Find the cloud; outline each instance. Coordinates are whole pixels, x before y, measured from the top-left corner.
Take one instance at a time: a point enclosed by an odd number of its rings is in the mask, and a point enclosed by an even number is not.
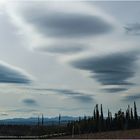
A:
[[[93,102],[94,100],[93,96],[79,91],[77,91],[66,89],[53,89],[49,88],[51,89],[47,88],[49,89],[45,88],[34,88],[31,90],[44,91],[49,91],[61,94],[74,99],[79,101],[80,102],[84,102],[85,103],[89,102]]]
[[[22,101],[25,105],[30,106],[37,106],[38,105],[36,101],[34,99],[26,98],[28,99],[23,99]]]
[[[79,96],[74,96],[73,99],[75,99],[81,102],[86,103],[93,103],[93,101],[94,101],[92,97],[88,95],[89,96],[83,95],[77,95]]]
[[[84,46],[85,45],[80,42],[85,42],[89,42],[89,39],[112,32],[116,27],[116,25],[112,17],[111,17],[107,15],[96,7],[97,6],[91,6],[84,2],[60,2],[54,1],[52,2],[49,1],[45,2],[20,2],[18,3],[13,6],[8,7],[8,12],[12,20],[21,30],[28,39],[32,48],[40,48],[35,50],[41,50],[45,52],[66,54],[77,53],[83,51],[83,47],[79,47],[79,46],[83,46],[86,48],[88,45],[88,43]],[[58,44],[57,45],[58,42],[62,42]]]
[[[85,50],[85,45],[84,45],[80,43],[74,43],[69,42],[65,43],[59,43],[46,46],[48,47],[44,46],[38,48],[36,49],[44,52],[47,52],[59,54],[71,54],[81,52]]]
[[[140,94],[136,94],[134,95],[128,95],[123,98],[124,101],[135,101],[140,99]]]
[[[11,65],[5,63],[1,61],[0,64],[0,83],[10,83],[23,84],[27,84],[31,82],[30,76],[22,70],[18,69],[20,68],[16,68],[12,66],[9,66]]]
[[[132,23],[134,24],[129,24],[124,27],[125,30],[127,34],[132,35],[140,35],[140,23]]]
[[[65,89],[45,89],[49,91],[55,92],[66,95],[82,95],[83,93],[71,90]]]
[[[50,89],[50,90],[58,93],[63,94],[67,96],[71,96],[69,97],[84,103],[93,102],[94,100],[92,96],[87,94],[82,93],[82,92],[70,90],[60,89]]]
[[[128,81],[128,80],[134,76],[135,72],[135,66],[136,68],[135,62],[137,59],[137,54],[133,52],[128,52],[123,53],[115,53],[104,56],[93,57],[81,58],[81,59],[70,62],[71,65],[76,68],[89,71],[91,74],[91,78],[93,78],[100,82],[103,85],[120,85],[118,86],[125,85],[132,85],[134,84]],[[120,90],[119,88],[118,90]]]
[[[118,87],[116,88],[104,88],[103,91],[111,93],[121,92],[129,89],[127,88]]]
[[[67,38],[71,37],[73,38],[77,37],[79,38],[83,37],[94,36],[106,33],[110,31],[112,31],[113,27],[108,23],[100,17],[87,14],[66,13],[62,12],[54,12],[50,14],[45,13],[47,14],[40,16],[40,15],[38,16],[36,11],[35,16],[34,13],[30,16],[26,16],[25,19],[28,22],[33,24],[39,32],[46,36],[52,37],[63,38]]]

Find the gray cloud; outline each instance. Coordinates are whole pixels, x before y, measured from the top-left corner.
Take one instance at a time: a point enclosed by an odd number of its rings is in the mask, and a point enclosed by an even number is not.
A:
[[[38,50],[46,52],[54,53],[61,54],[71,54],[80,52],[85,50],[85,45],[77,43],[73,43],[67,42],[67,44],[60,44],[60,43],[49,46],[45,47],[47,46],[39,47]]]
[[[30,23],[41,33],[46,36],[52,37],[63,38],[70,37],[74,37],[72,38],[79,37],[77,38],[83,37],[94,36],[102,34],[109,32],[113,30],[113,26],[103,19],[102,17],[90,15],[91,14],[80,14],[74,13],[76,14],[61,12],[56,12],[48,13],[47,15],[47,11],[44,15],[44,13],[41,15],[36,12],[34,13],[31,11],[32,14],[27,14],[26,11],[23,15],[25,20]]]
[[[140,94],[136,94],[134,95],[128,95],[123,98],[124,101],[135,101],[140,99]]]
[[[87,42],[89,38],[90,37],[94,37],[99,35],[103,35],[111,32],[115,29],[116,25],[111,18],[104,14],[100,14],[102,13],[95,7],[95,9],[84,2],[75,3],[67,2],[31,2],[25,3],[27,2],[21,2],[23,3],[18,3],[18,5],[12,7],[9,13],[13,19],[13,15],[18,18],[21,22],[22,23],[20,27],[25,31],[24,29],[27,25],[30,29],[30,26],[32,31],[33,28],[33,32],[31,31],[31,34],[34,38],[34,34],[39,36],[43,41],[41,43],[36,41],[36,38],[33,43],[32,39],[31,37],[32,47],[33,48],[39,47],[38,48],[37,50],[40,50],[45,52],[67,54],[75,53],[83,51],[83,47],[79,47],[82,46],[87,47],[88,43],[84,46],[84,44],[82,45],[81,40],[81,38],[84,43],[83,39]],[[28,31],[26,36],[30,38],[28,35],[29,33]],[[49,45],[54,43],[55,41],[55,45]],[[75,43],[75,39],[78,42],[78,43]],[[57,42],[62,42],[58,45]],[[81,44],[78,44],[80,42]],[[20,22],[18,25],[19,26]]]
[[[70,63],[73,67],[84,70],[90,71],[92,75],[91,74],[91,78],[94,78],[98,81],[103,85],[133,85],[133,83],[127,81],[128,79],[133,77],[135,73],[135,61],[137,58],[137,54],[133,52],[129,53],[122,53],[110,54],[106,56],[96,57],[90,57],[78,60],[73,61]]]
[[[134,35],[140,35],[140,23],[132,23],[134,24],[129,24],[123,28],[125,29],[127,34]]]
[[[63,89],[45,89],[49,91],[55,92],[66,95],[83,95],[83,93],[74,91],[73,90]]]
[[[89,95],[82,92],[70,90],[68,89],[51,89],[47,88],[49,89],[45,88],[34,88],[31,90],[44,91],[49,91],[57,93],[62,94],[68,97],[78,100],[80,102],[86,103],[89,102],[93,102],[94,100],[92,95]]]
[[[31,82],[30,78],[22,72],[13,68],[8,65],[1,63],[0,64],[0,83],[12,83],[23,84],[27,84]]]
[[[75,99],[81,102],[86,103],[93,103],[93,98],[91,96],[87,95],[77,95],[79,96],[74,96],[73,99]]]
[[[28,99],[23,99],[22,101],[25,105],[32,106],[37,106],[38,105],[36,101],[34,99],[30,99],[26,98]]]
[[[111,93],[121,92],[129,89],[127,88],[123,88],[119,87],[121,88],[118,87],[116,88],[104,88],[103,91]]]
[[[84,95],[84,93],[80,92],[67,89],[51,89],[47,88],[49,89],[34,89],[37,90],[45,90],[55,92],[66,95]]]
[[[94,101],[93,97],[91,95],[87,95],[81,92],[74,91],[72,90],[58,89],[50,89],[48,90],[52,91],[62,94],[69,96],[71,97],[69,98],[72,98],[80,102],[87,103],[89,103],[90,101],[90,103]]]

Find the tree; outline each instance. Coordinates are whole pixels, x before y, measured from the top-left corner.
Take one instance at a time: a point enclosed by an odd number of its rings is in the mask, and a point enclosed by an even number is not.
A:
[[[98,104],[96,104],[96,119],[99,120],[99,115]]]
[[[101,106],[101,120],[103,120],[104,116],[103,117],[103,112],[102,103]]]
[[[61,114],[59,114],[59,124],[60,126],[61,118]]]
[[[138,120],[137,109],[135,101],[134,102],[134,118],[136,122]]]
[[[106,121],[107,125],[106,123],[107,129],[110,129],[111,128],[112,116],[111,112],[110,112],[108,108],[108,116]]]
[[[130,119],[130,106],[128,104],[128,107],[126,111],[126,120],[129,121]]]
[[[133,116],[133,111],[131,107],[131,119],[132,121],[134,117]]]
[[[38,128],[40,124],[40,119],[38,115]]]
[[[104,130],[104,118],[102,105],[101,103],[101,111],[100,124],[100,129],[103,130]]]
[[[42,127],[44,124],[44,118],[42,113]]]
[[[114,130],[127,129],[132,129],[140,127],[140,118],[138,117],[136,104],[134,101],[134,112],[133,110],[128,104],[128,106],[125,113],[120,109],[116,114],[115,112],[115,117],[112,117],[112,113],[111,113],[108,108],[108,117],[106,118],[104,118],[103,111],[103,107],[101,103],[100,109],[100,111],[98,107],[99,107],[97,103],[96,105],[93,112],[93,116],[89,117],[79,118],[79,121],[75,120],[77,121],[72,122],[68,125],[70,129],[67,130],[71,130],[73,125],[75,129],[74,130],[75,134],[79,134],[79,132],[83,133],[98,132],[103,130],[104,131]],[[73,131],[69,131],[71,132]]]
[[[93,117],[95,121],[96,118],[96,112],[94,107]]]

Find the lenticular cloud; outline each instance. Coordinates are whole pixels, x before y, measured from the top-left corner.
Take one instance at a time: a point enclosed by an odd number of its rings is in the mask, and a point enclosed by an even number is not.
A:
[[[80,49],[79,50],[79,45],[75,46],[84,42],[88,42],[89,39],[103,35],[112,32],[115,28],[115,22],[108,16],[104,14],[98,9],[97,8],[92,6],[92,7],[84,2],[49,2],[37,2],[33,1],[35,2],[19,2],[12,4],[8,7],[9,14],[12,20],[19,28],[25,36],[29,42],[30,46],[34,48],[40,48],[41,46],[41,49],[37,49],[35,50],[40,50],[45,52],[54,53],[65,54],[66,51],[68,54],[75,51],[75,53],[77,53],[83,51],[88,45],[88,43],[84,44],[82,44]],[[60,44],[61,41],[62,47]],[[43,45],[43,50],[42,48]]]

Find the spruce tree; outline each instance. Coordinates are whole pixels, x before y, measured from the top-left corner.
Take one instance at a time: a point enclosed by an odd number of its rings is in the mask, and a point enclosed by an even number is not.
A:
[[[133,116],[133,111],[131,107],[131,119],[132,121],[134,117]]]
[[[61,114],[59,114],[59,124],[60,126],[61,118]]]
[[[40,124],[40,120],[38,115],[38,128]]]
[[[101,111],[100,124],[101,130],[104,130],[104,118],[102,105],[101,103]]]
[[[130,106],[128,104],[128,118],[130,121]]]
[[[95,120],[96,122],[95,127],[96,125],[96,130],[99,131],[99,115],[98,104],[96,104],[96,120]]]
[[[108,115],[106,125],[107,125],[107,129],[110,129],[110,112],[108,108]]]
[[[94,112],[93,117],[95,121],[96,118],[96,112],[94,107]]]
[[[136,122],[138,120],[137,109],[135,101],[134,102],[134,118]]]
[[[98,104],[96,104],[96,119],[99,120],[99,115]]]
[[[128,107],[126,111],[126,119],[127,121],[130,120],[130,106],[128,104]]]
[[[108,108],[108,121],[110,118],[110,112]]]
[[[44,123],[44,118],[42,113],[42,127]]]
[[[101,120],[105,119],[104,118],[103,114],[102,103],[101,105]]]

